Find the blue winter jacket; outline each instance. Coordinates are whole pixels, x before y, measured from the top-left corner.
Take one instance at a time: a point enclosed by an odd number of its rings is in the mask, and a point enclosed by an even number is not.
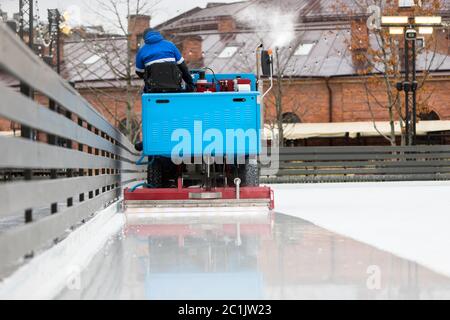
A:
[[[136,59],[136,71],[141,73],[145,72],[146,67],[155,63],[172,62],[181,65],[184,61],[184,60],[179,50],[172,42],[165,40],[159,32],[155,31],[151,31],[146,34],[144,39],[145,43],[140,49],[137,54]]]

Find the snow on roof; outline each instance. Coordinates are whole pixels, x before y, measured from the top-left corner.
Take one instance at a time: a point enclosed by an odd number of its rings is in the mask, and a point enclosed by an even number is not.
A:
[[[286,46],[279,49],[280,58],[284,69],[283,75],[290,77],[323,77],[346,76],[357,74],[352,58],[352,54],[348,47],[350,34],[350,29],[342,29],[340,30],[321,30],[301,31],[295,32],[295,39]],[[205,54],[204,63],[218,73],[247,72],[254,72],[256,63],[255,49],[261,41],[254,33],[238,33],[232,40],[224,40],[217,34],[203,36],[203,49]],[[419,55],[417,61],[418,70],[428,70],[435,71],[450,70],[450,57],[440,54],[427,51]],[[222,59],[220,56],[227,47],[237,47],[237,53],[228,59]],[[314,43],[307,54],[299,55],[295,54],[300,45]],[[273,43],[265,43],[266,47],[271,47]]]
[[[296,28],[292,39],[278,49],[284,70],[283,75],[290,77],[327,77],[356,75],[358,70],[353,63],[352,54],[349,48],[351,32],[348,15],[338,12],[337,6],[345,5],[355,13],[360,11],[354,0],[339,0],[335,1],[315,0],[251,0],[227,4],[209,6],[204,9],[196,8],[159,26],[162,32],[168,31],[174,36],[196,35],[201,37],[204,54],[204,65],[213,69],[216,73],[254,72],[256,64],[255,49],[262,41],[266,47],[274,47],[276,39],[268,30],[253,30],[242,25],[243,21],[239,20],[238,30],[228,37],[221,37],[216,28],[211,29],[210,24],[217,23],[217,19],[222,16],[236,16],[246,10],[253,11],[257,6],[274,5],[297,14],[301,28]],[[77,41],[65,44],[65,64],[64,73],[68,75],[69,80],[74,82],[120,80],[121,74],[125,71],[126,51],[126,38],[118,37],[114,39]],[[450,70],[450,59],[445,55],[426,52],[418,56],[418,70],[430,69],[434,71]],[[301,54],[296,54],[300,46],[314,44]],[[444,10],[450,10],[450,0],[444,0]],[[103,54],[107,54],[108,59],[92,59]],[[377,43],[371,38],[371,46],[376,49]],[[200,30],[189,29],[196,24],[200,26]]]
[[[107,80],[120,80],[126,72],[127,42],[125,38],[118,38],[90,40],[69,42],[64,45],[65,61],[63,73],[67,76],[70,81],[77,82],[102,81]]]

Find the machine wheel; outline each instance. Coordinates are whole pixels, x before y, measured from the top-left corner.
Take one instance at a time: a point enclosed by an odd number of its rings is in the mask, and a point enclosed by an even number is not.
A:
[[[152,161],[148,164],[147,175],[147,183],[153,188],[161,188],[162,186],[162,167],[161,163],[158,159],[154,159],[156,160]]]
[[[242,166],[240,177],[242,181],[242,185],[244,186],[251,187],[258,187],[260,183],[260,172],[258,164],[256,161],[248,160],[250,161],[247,161],[246,165]]]

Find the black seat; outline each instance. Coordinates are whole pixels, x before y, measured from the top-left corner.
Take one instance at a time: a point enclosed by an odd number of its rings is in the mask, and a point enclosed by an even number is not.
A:
[[[182,89],[182,74],[177,65],[173,63],[164,62],[166,63],[155,63],[146,67],[145,72],[144,80],[145,80],[146,87],[145,91],[148,93],[165,93],[180,92]]]

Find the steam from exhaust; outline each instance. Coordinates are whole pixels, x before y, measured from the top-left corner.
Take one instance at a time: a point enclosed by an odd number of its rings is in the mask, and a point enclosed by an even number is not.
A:
[[[297,16],[295,13],[283,12],[282,8],[267,4],[265,5],[261,4],[257,6],[253,5],[241,11],[237,16],[237,20],[241,23],[246,25],[256,31],[256,33],[266,46],[270,46],[274,48],[278,47],[279,48],[286,46],[295,39],[295,27]]]

